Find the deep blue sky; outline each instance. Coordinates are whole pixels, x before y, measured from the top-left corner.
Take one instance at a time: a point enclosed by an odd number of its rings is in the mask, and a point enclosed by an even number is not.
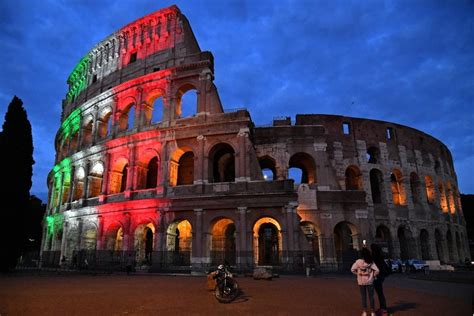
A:
[[[283,1],[149,1],[95,1],[5,0],[0,2],[0,115],[2,123],[6,108],[14,94],[23,99],[33,128],[35,160],[32,194],[45,198],[47,194],[46,177],[54,162],[54,138],[60,123],[61,102],[67,91],[66,79],[77,62],[95,44],[116,30],[142,16],[175,3],[188,18],[202,50],[211,50],[215,58],[215,80],[225,109],[248,107],[256,124],[269,124],[274,116],[293,116],[297,113],[326,113],[386,120],[417,128],[443,141],[452,152],[461,193],[474,193],[474,143],[473,139],[474,107],[474,1]]]

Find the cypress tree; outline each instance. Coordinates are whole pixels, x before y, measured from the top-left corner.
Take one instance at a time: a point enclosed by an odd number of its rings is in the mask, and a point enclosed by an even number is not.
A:
[[[2,236],[1,241],[3,245],[2,249],[6,252],[6,256],[1,261],[1,268],[3,272],[14,267],[19,256],[27,240],[28,215],[30,207],[30,189],[32,184],[33,148],[31,124],[28,119],[26,111],[23,107],[23,101],[17,97],[15,95],[8,107],[2,129],[0,140],[0,166],[2,166],[2,177],[0,180],[1,186],[0,191],[2,206],[2,211],[0,215]]]

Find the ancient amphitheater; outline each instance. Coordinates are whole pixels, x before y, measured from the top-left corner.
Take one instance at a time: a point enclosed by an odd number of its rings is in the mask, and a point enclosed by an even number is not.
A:
[[[49,196],[42,246],[42,266],[57,266],[64,255],[71,264],[82,265],[87,258],[89,268],[121,269],[130,253],[138,266],[155,271],[185,271],[198,272],[225,261],[243,271],[259,266],[270,266],[281,271],[300,271],[309,264],[328,270],[346,269],[364,243],[379,243],[391,258],[416,258],[455,263],[469,256],[465,225],[450,150],[438,140],[416,129],[389,122],[332,115],[302,114],[293,119],[287,118],[274,119],[272,126],[256,127],[248,110],[225,111],[214,84],[213,54],[200,49],[187,19],[175,5],[140,18],[107,37],[85,54],[68,78],[69,89],[62,105],[62,123],[56,137],[56,164],[48,176]]]

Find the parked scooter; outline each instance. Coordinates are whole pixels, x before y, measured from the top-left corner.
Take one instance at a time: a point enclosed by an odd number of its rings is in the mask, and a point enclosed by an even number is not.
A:
[[[227,267],[223,265],[219,265],[217,271],[215,271],[213,277],[216,281],[215,296],[218,301],[222,303],[229,303],[237,297],[239,293],[239,289],[237,281],[234,279],[232,274]]]

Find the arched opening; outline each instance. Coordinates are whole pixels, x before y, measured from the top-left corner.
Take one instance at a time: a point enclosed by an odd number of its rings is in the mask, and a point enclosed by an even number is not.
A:
[[[456,241],[456,245],[458,262],[462,262],[463,255],[462,254],[462,250],[460,237],[458,232],[456,232],[455,235]]]
[[[112,112],[110,109],[108,113],[107,111],[99,120],[98,125],[98,135],[99,139],[103,139],[110,135],[111,134],[111,130],[108,129],[110,125],[109,126],[109,121],[112,121]]]
[[[155,124],[161,122],[163,119],[164,106],[164,102],[162,97],[159,97],[153,102],[151,120],[151,124]]]
[[[438,185],[438,191],[440,198],[440,208],[442,209],[443,213],[447,213],[448,212],[448,208],[447,203],[445,191],[442,182],[439,182]]]
[[[397,231],[397,236],[399,241],[400,247],[400,259],[405,260],[409,259],[415,256],[410,252],[411,246],[411,233],[404,226],[400,226]]]
[[[290,176],[291,174],[291,169],[296,168],[301,170],[301,179],[294,179],[296,183],[304,183],[311,184],[316,183],[316,165],[312,156],[306,153],[299,152],[295,154],[290,158],[289,162]]]
[[[69,146],[69,150],[71,153],[75,153],[77,151],[78,147],[78,143],[79,131],[76,131],[71,137]]]
[[[166,242],[167,256],[167,261],[170,265],[179,266],[189,266],[192,248],[192,227],[189,221],[185,220],[181,220],[171,223],[167,230],[167,238]]]
[[[255,265],[268,266],[279,265],[281,261],[282,240],[281,233],[281,226],[277,221],[269,217],[265,217],[258,220],[255,224],[253,229],[254,243],[254,259]]]
[[[171,186],[182,185],[189,185],[194,183],[194,154],[190,148],[184,147],[183,148],[179,148],[171,155],[169,167],[169,182]]]
[[[263,180],[270,181],[276,180],[276,171],[275,160],[268,156],[266,156],[259,159],[259,164],[262,171]]]
[[[401,172],[397,169],[394,169],[390,176],[391,184],[391,188],[393,200],[394,205],[404,205],[405,203],[405,191],[403,185]]]
[[[197,97],[197,90],[194,86],[190,84],[186,84],[179,88],[177,94],[177,106],[176,110],[177,118],[183,118],[192,116],[197,113],[198,98]]]
[[[134,238],[134,247],[136,254],[136,259],[139,264],[146,265],[150,265],[151,263],[153,248],[153,242],[155,230],[155,226],[151,223],[147,223],[149,224],[144,224],[137,227],[135,231]]]
[[[315,225],[311,222],[306,221],[300,223],[300,228],[304,235],[305,240],[300,243],[303,251],[303,255],[302,266],[306,265],[313,266],[318,269],[320,265],[320,246],[319,233],[317,230]]]
[[[188,151],[183,154],[179,159],[178,165],[177,185],[188,185],[193,184],[194,180],[194,155],[192,151]]]
[[[385,194],[383,180],[383,175],[380,170],[376,169],[372,169],[369,174],[370,178],[370,184],[371,188],[372,200],[374,204],[380,204],[385,201]]]
[[[131,103],[133,104],[130,104],[122,110],[119,119],[119,132],[121,132],[133,129],[134,127],[135,121],[134,123],[135,117],[135,104]]]
[[[375,241],[375,243],[379,245],[383,252],[390,258],[392,257],[393,253],[393,247],[391,235],[390,231],[387,227],[383,225],[379,225],[376,230]]]
[[[429,246],[429,235],[427,231],[428,230],[422,229],[420,232],[420,240],[421,250],[422,260],[430,260],[431,258]]]
[[[433,204],[435,201],[435,187],[432,178],[429,176],[425,176],[426,193],[427,197],[427,201],[429,204]]]
[[[235,239],[236,229],[235,225],[233,221],[227,218],[224,218],[219,220],[213,225],[211,234],[212,238],[211,245],[211,265],[217,265],[221,264],[236,265],[236,243]]]
[[[449,260],[450,262],[454,262],[455,261],[455,257],[453,238],[450,230],[448,230],[446,234],[446,238],[448,251]]]
[[[69,202],[70,189],[71,181],[71,176],[70,171],[68,172],[65,171],[63,175],[63,182],[62,197],[62,201],[61,199],[62,204]]]
[[[380,162],[380,152],[378,148],[374,146],[367,148],[367,155],[366,153],[367,162],[373,164],[381,163]]]
[[[420,191],[420,181],[418,176],[417,173],[413,172],[410,175],[410,187],[412,195],[412,200],[414,204],[418,204],[422,202],[421,201],[420,196],[421,196]]]
[[[89,177],[89,188],[88,197],[96,197],[100,195],[102,189],[103,171],[104,171],[103,164],[100,162],[96,162],[93,166],[90,172]]]
[[[455,214],[456,209],[455,206],[454,196],[453,191],[451,185],[452,184],[448,181],[446,184],[448,200],[449,204],[449,209],[451,214]]]
[[[143,105],[144,125],[156,124],[162,121],[165,109],[165,104],[163,96],[165,92],[161,89],[157,89],[150,92],[146,95],[146,99]]]
[[[444,264],[444,260],[443,241],[442,235],[438,229],[435,229],[435,243],[436,247],[437,257],[440,262],[440,263]]]
[[[82,249],[90,251],[94,251],[96,250],[97,236],[97,230],[95,226],[89,226],[84,229],[82,236],[82,240],[81,245],[82,245]]]
[[[334,243],[336,254],[336,259],[339,270],[345,271],[349,271],[352,264],[358,257],[359,243],[358,237],[358,233],[354,225],[348,222],[339,222],[335,227],[333,232],[334,234]]]
[[[105,245],[106,250],[118,251],[122,251],[123,247],[122,248],[123,236],[123,231],[121,226],[119,225],[112,225],[105,235]]]
[[[435,163],[435,167],[434,165],[435,172],[437,175],[441,175],[441,165],[438,159],[437,161],[436,159]]]
[[[146,189],[155,188],[157,187],[158,171],[158,157],[154,156],[149,162],[147,167],[146,182]]]
[[[109,189],[111,194],[123,192],[127,189],[128,167],[128,163],[127,159],[123,158],[119,158],[114,164],[110,176],[110,185]]]
[[[358,167],[354,166],[350,166],[346,169],[345,174],[345,189],[348,190],[363,190],[362,181],[362,175]]]
[[[84,168],[80,167],[76,169],[74,177],[74,185],[73,200],[76,201],[82,198],[84,194],[85,177],[85,173]]]
[[[92,144],[93,140],[93,131],[92,133],[93,127],[93,118],[89,116],[82,128],[82,145],[85,146]]]
[[[229,144],[222,143],[213,147],[211,151],[209,156],[211,165],[209,169],[212,173],[211,177],[212,181],[216,183],[221,182],[235,182],[235,153],[233,149]]]

